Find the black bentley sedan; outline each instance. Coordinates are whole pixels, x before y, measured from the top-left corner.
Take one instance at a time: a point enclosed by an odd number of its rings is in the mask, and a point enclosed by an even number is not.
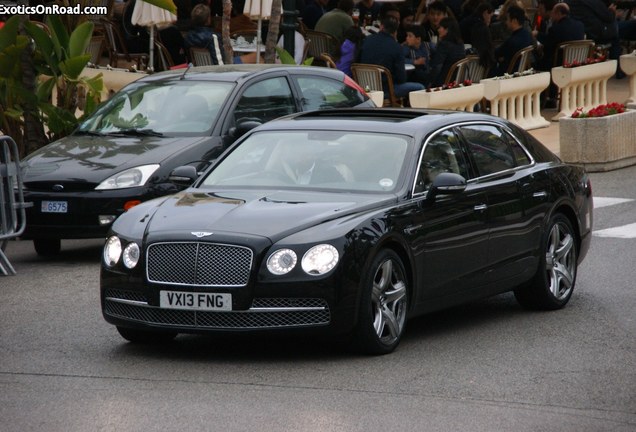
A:
[[[226,147],[248,128],[281,116],[297,112],[338,107],[374,106],[360,87],[340,71],[313,67],[291,67],[283,65],[236,65],[184,69],[147,76],[125,87],[80,125],[74,133],[31,154],[23,160],[25,200],[35,204],[27,211],[27,226],[23,238],[32,239],[39,255],[53,255],[60,251],[60,239],[81,238],[103,238],[117,216],[140,202],[179,191],[167,178],[171,170],[182,165],[191,165],[201,172]]]
[[[172,181],[193,183],[191,187],[177,194],[142,203],[116,219],[105,245],[101,273],[101,301],[104,318],[128,341],[163,341],[184,333],[306,329],[343,334],[367,353],[389,353],[398,345],[409,317],[511,290],[522,305],[533,308],[558,309],[566,305],[574,289],[578,266],[590,247],[592,220],[592,190],[584,169],[564,163],[526,132],[501,118],[461,112],[378,109],[373,110],[331,110],[293,115],[258,127],[226,151],[199,179],[193,167],[180,167],[171,174]]]

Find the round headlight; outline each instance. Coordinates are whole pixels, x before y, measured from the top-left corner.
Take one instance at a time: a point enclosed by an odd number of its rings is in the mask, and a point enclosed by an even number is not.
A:
[[[108,238],[104,247],[103,256],[104,262],[108,267],[112,267],[116,265],[120,258],[122,251],[120,239],[115,236],[111,236],[113,237]]]
[[[126,267],[130,269],[134,268],[137,264],[139,260],[140,256],[140,249],[137,243],[132,242],[127,245],[124,249],[123,254],[123,262]]]
[[[269,258],[267,262],[267,267],[270,272],[276,275],[282,275],[287,273],[292,270],[295,266],[297,262],[297,255],[293,250],[289,249],[280,249],[273,253]]]
[[[317,245],[308,250],[303,257],[301,263],[303,269],[307,274],[314,275],[321,275],[327,273],[335,267],[339,259],[339,254],[336,248],[327,244],[320,244],[322,245]]]

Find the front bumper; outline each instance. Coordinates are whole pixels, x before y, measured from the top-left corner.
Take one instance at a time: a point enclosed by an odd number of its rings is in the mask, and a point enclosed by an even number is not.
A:
[[[26,239],[68,239],[101,238],[105,237],[112,223],[99,224],[99,215],[118,217],[124,212],[124,205],[129,201],[134,200],[145,201],[155,197],[147,188],[131,188],[119,190],[64,193],[50,193],[34,191],[27,191],[24,195],[24,201],[34,203],[26,212],[26,228],[22,237]],[[42,201],[55,201],[67,203],[67,213],[48,213],[42,212]]]

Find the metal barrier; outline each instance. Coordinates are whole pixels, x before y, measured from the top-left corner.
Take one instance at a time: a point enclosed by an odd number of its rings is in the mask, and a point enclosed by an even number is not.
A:
[[[17,237],[23,233],[26,225],[26,216],[25,209],[31,205],[24,202],[22,178],[19,163],[19,158],[17,146],[11,137],[7,136],[0,136],[0,274],[5,275],[14,275],[15,271],[4,253],[6,247],[9,239]]]

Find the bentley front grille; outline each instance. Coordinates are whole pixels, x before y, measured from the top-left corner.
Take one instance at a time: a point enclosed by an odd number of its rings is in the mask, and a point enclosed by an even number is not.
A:
[[[174,243],[156,243],[149,246],[147,253],[147,279],[151,282],[176,285],[205,286],[244,286],[248,284],[253,257],[252,250],[246,247],[220,244],[197,242],[176,242]]]
[[[264,329],[291,328],[326,325],[330,323],[330,311],[327,303],[324,299],[308,298],[254,298],[251,308],[245,311],[216,312],[169,309],[161,308],[149,305],[142,294],[133,295],[129,292],[118,290],[109,290],[105,293],[104,312],[109,316],[156,325],[201,329]]]

